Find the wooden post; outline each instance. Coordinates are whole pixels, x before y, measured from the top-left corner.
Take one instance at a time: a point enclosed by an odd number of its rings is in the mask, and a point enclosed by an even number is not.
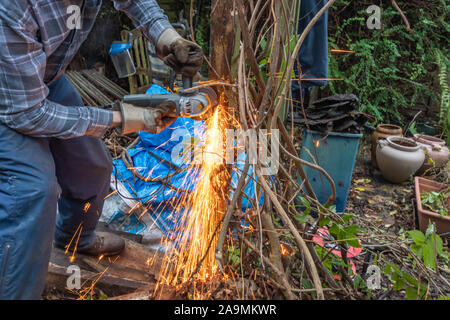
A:
[[[236,19],[233,0],[211,0],[211,21],[210,30],[211,46],[210,63],[209,80],[218,80],[232,83],[237,75],[232,73],[237,68],[233,68],[233,56],[235,53],[235,42],[239,46],[239,41],[234,38],[240,34],[236,32],[235,23]],[[237,108],[235,105],[232,90],[224,86],[217,86],[215,88],[220,96],[220,104],[226,109],[227,113],[231,115],[228,127],[231,125],[231,119],[235,118],[235,111]],[[223,272],[222,265],[223,239],[228,228],[228,223],[224,224],[217,240],[221,237],[222,241],[218,241],[215,253],[216,262]],[[225,169],[228,171],[229,178],[224,187],[225,194],[229,194],[231,183],[232,169],[232,165],[227,165]],[[229,205],[228,201],[223,201],[222,210],[224,217],[227,212],[235,208],[227,209]],[[226,139],[224,139],[224,148],[226,148]]]
[[[211,25],[210,29],[211,43],[211,50],[210,61],[211,63],[209,75],[210,80],[222,80],[231,81],[231,75],[232,59],[234,48],[235,37],[234,18],[234,1],[228,0],[212,0],[211,9]]]

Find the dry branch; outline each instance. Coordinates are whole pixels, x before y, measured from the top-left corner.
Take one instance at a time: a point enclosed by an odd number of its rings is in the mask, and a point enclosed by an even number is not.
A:
[[[314,261],[307,247],[305,242],[292,222],[290,218],[281,205],[278,200],[276,196],[267,184],[264,178],[256,167],[256,173],[261,184],[274,205],[277,212],[282,218],[284,223],[287,225],[290,231],[294,237],[294,239],[299,249],[302,253],[306,260],[309,270],[311,276],[317,293],[318,299],[323,300],[324,298],[321,281],[318,274]]]
[[[412,30],[410,26],[410,24],[407,18],[401,9],[398,5],[395,0],[391,0],[391,2],[394,8],[398,11],[401,16],[403,20],[406,25],[407,30],[408,32],[412,32]]]

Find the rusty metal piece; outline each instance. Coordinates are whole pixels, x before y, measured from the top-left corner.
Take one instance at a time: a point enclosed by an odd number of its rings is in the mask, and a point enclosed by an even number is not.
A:
[[[93,99],[81,88],[76,80],[75,80],[70,72],[66,72],[66,75],[69,80],[75,88],[80,94],[85,104],[93,106],[97,105],[97,102]]]
[[[108,105],[114,102],[114,100],[121,99],[128,94],[128,92],[113,82],[94,70],[83,70],[81,71],[67,71],[66,74],[68,78],[74,86],[79,92],[85,104],[91,106],[103,106]]]
[[[305,118],[302,113],[298,116],[294,117],[294,123],[302,125],[307,124],[311,130],[314,130],[322,132],[359,132],[363,130],[368,120],[359,112],[357,106],[359,100],[354,94],[342,94],[324,98],[313,102],[311,106],[305,110]]]
[[[104,89],[107,93],[120,100],[121,100],[124,96],[129,94],[127,91],[96,71],[94,70],[85,70],[81,71],[81,73],[97,86],[102,89]]]
[[[342,103],[346,104],[349,103],[358,103],[359,101],[358,97],[353,94],[338,94],[340,95],[336,95],[324,98],[316,101],[311,104],[317,108],[325,107],[329,107]]]

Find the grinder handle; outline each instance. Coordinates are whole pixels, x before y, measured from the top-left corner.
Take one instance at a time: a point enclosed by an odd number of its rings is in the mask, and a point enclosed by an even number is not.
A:
[[[192,88],[193,84],[193,77],[187,77],[183,75],[182,78],[183,85],[183,89],[187,89]],[[197,54],[196,53],[196,51],[191,49],[188,54],[191,55]]]
[[[173,102],[176,107],[179,102],[180,96],[176,94],[154,94],[150,95],[144,94],[137,94],[133,95],[128,95],[123,97],[123,102],[126,103],[132,104],[139,107],[152,107],[154,108],[165,102]]]
[[[183,85],[183,89],[188,89],[192,87],[193,83],[193,79],[192,77],[188,77],[182,76]]]

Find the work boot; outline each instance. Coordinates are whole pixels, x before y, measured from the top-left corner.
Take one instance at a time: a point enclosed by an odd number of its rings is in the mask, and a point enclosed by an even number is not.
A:
[[[98,256],[102,255],[107,256],[117,255],[124,249],[125,245],[125,241],[121,237],[111,233],[107,232],[96,232],[92,243],[89,247],[77,250],[79,253],[87,255]]]

